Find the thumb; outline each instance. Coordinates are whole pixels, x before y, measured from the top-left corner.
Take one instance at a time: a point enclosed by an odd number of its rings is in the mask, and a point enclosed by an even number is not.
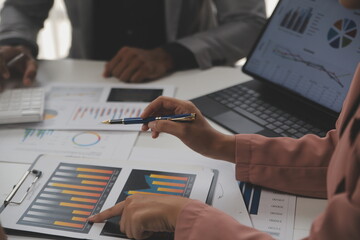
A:
[[[148,126],[151,130],[160,133],[162,132],[167,133],[173,135],[179,138],[183,134],[184,130],[184,123],[180,123],[168,120],[158,120],[149,123]]]

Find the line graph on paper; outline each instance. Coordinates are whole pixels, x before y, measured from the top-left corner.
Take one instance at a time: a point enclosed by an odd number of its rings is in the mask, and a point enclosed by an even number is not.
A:
[[[344,85],[340,78],[352,76],[351,75],[350,73],[341,74],[338,74],[328,69],[324,66],[320,64],[304,59],[300,54],[296,54],[289,50],[289,49],[281,47],[277,47],[273,49],[273,53],[278,56],[284,59],[295,62],[304,64],[306,66],[316,70],[324,73],[325,74],[342,88],[344,88]]]

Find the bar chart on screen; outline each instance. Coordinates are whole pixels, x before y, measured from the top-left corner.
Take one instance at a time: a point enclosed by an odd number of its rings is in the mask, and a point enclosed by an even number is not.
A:
[[[60,163],[59,165],[32,203],[19,220],[18,224],[69,231],[88,233],[91,227],[86,219],[91,215],[98,213],[102,207],[115,182],[121,171],[120,168],[101,167],[86,165],[64,163]]]

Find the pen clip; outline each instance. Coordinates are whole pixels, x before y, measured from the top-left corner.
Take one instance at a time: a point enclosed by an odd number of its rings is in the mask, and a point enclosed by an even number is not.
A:
[[[185,122],[192,121],[196,119],[196,113],[192,113],[188,116],[184,117],[172,118],[167,119],[169,120],[179,122]]]

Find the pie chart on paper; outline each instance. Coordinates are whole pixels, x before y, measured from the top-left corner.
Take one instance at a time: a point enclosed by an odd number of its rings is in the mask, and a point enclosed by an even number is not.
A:
[[[346,47],[352,43],[352,41],[356,38],[357,32],[357,25],[354,20],[349,19],[345,18],[337,21],[332,25],[328,32],[327,39],[329,41],[329,45],[334,48],[337,49]]]

